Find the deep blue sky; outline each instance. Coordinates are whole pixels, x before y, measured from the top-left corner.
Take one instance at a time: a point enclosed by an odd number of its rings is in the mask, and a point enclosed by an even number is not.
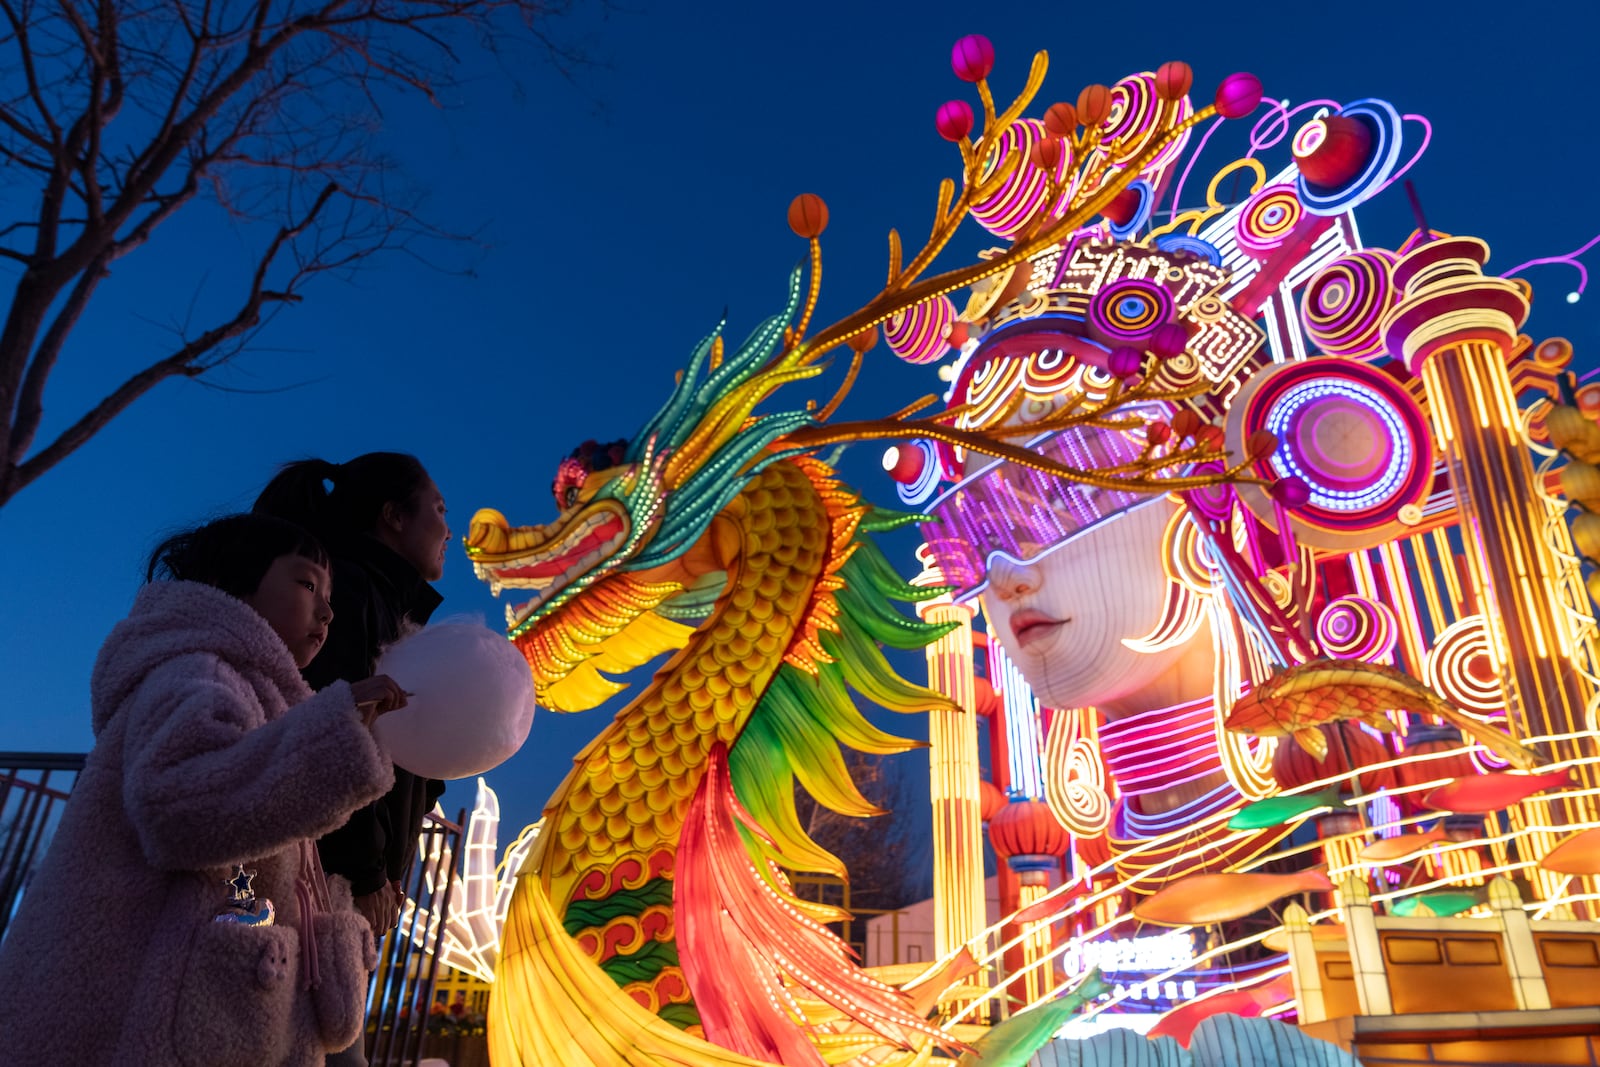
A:
[[[416,451],[435,473],[459,531],[477,506],[496,506],[518,523],[548,520],[553,466],[581,438],[629,436],[663,399],[688,349],[728,306],[736,337],[776,309],[802,245],[785,227],[785,205],[801,190],[823,194],[830,206],[822,316],[843,314],[873,294],[883,275],[885,230],[898,225],[911,241],[926,231],[938,179],[956,172],[954,153],[932,129],[936,105],[966,89],[948,71],[949,44],[964,32],[987,33],[998,49],[997,95],[1019,87],[1032,50],[1049,50],[1053,67],[1037,107],[1175,57],[1192,63],[1201,95],[1234,69],[1254,70],[1277,99],[1382,97],[1434,121],[1434,145],[1412,173],[1435,228],[1487,238],[1494,269],[1574,248],[1600,228],[1593,187],[1600,164],[1591,70],[1600,17],[1569,1],[1243,5],[950,3],[670,4],[646,0],[631,11],[572,22],[603,67],[577,72],[575,86],[539,66],[519,70],[513,87],[492,64],[476,63],[452,111],[402,104],[387,114],[386,142],[428,192],[435,222],[485,235],[471,278],[437,273],[400,258],[314,290],[219,381],[232,387],[308,386],[268,395],[239,395],[168,382],[0,513],[0,749],[81,751],[88,746],[87,679],[97,646],[132,601],[142,559],[164,530],[247,505],[278,462],[313,454],[340,461],[372,448]],[[173,228],[123,267],[71,344],[48,396],[47,434],[156,352],[164,336],[146,320],[181,316],[202,281],[196,312],[233,301],[226,284],[244,246],[210,220]],[[568,718],[540,711],[527,749],[491,776],[512,827],[531,820],[579,747],[609,720],[608,710]],[[1549,267],[1530,276],[1538,292],[1530,333],[1571,337],[1585,365],[1596,363],[1600,290],[1569,306],[1575,273]],[[880,344],[845,414],[883,414],[938,385],[930,373],[896,364]],[[458,553],[445,574],[446,612],[502,613]],[[1369,243],[1396,245],[1412,226],[1398,189],[1359,212]],[[892,503],[874,448],[861,450],[844,464],[854,484]],[[28,202],[25,190],[4,186],[0,215]],[[452,787],[446,806],[470,803],[470,789]]]

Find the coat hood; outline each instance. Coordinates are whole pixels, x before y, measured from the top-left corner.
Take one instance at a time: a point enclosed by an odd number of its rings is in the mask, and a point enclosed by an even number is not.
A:
[[[291,706],[311,695],[284,643],[262,616],[246,603],[208,584],[186,581],[155,581],[142,587],[127,618],[115,626],[99,651],[91,678],[92,726],[97,736],[119,707],[151,671],[169,660],[198,653],[214,655],[241,671],[256,672],[277,686]]]

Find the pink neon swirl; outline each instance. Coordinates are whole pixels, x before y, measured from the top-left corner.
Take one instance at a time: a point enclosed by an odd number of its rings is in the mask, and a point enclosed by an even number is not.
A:
[[[1326,99],[1319,99],[1298,105],[1290,110],[1278,101],[1269,101],[1269,111],[1259,118],[1252,127],[1249,137],[1250,147],[1244,158],[1252,158],[1256,153],[1270,148],[1281,142],[1289,133],[1289,120],[1295,115],[1310,108],[1329,106],[1336,110],[1340,107],[1337,101]],[[1275,135],[1262,133],[1262,125],[1274,120],[1281,123],[1281,129],[1276,131]]]
[[[1228,120],[1218,117],[1208,127],[1188,161],[1174,188],[1171,203],[1171,211],[1175,213],[1181,209],[1181,191],[1195,163],[1203,152],[1206,145],[1213,133]],[[1155,215],[1152,208],[1152,217]],[[1159,203],[1154,207],[1159,208]]]
[[[1381,192],[1400,180],[1424,154],[1431,142],[1432,130],[1431,122],[1426,117],[1419,114],[1404,114],[1401,121],[1412,120],[1424,125],[1424,134],[1422,143],[1411,156],[1376,192]]]
[[[1600,234],[1597,235],[1573,251],[1564,255],[1538,258],[1520,264],[1505,272],[1502,276],[1509,278],[1530,267],[1543,265],[1564,264],[1572,267],[1579,273],[1579,282],[1577,292],[1581,294],[1585,290],[1588,279],[1588,271],[1578,258],[1600,243]]]

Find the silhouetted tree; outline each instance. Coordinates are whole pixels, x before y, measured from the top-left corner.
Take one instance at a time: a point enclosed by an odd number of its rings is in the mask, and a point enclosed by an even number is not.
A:
[[[273,311],[301,299],[307,283],[325,273],[350,271],[380,250],[406,247],[419,236],[446,236],[419,219],[401,181],[374,144],[383,117],[379,101],[407,93],[439,104],[462,52],[527,41],[560,66],[578,58],[545,30],[550,17],[567,11],[565,0],[0,0],[0,158],[7,197],[0,211],[0,263],[13,263],[18,274],[0,330],[0,507],[62,460],[158,383],[172,377],[197,378],[236,355]],[[236,301],[201,325],[183,323],[173,344],[128,377],[107,379],[100,400],[37,449],[46,386],[69,339],[107,275],[176,214],[207,199],[228,213],[257,247]],[[191,294],[174,292],[173,309],[181,312]]]

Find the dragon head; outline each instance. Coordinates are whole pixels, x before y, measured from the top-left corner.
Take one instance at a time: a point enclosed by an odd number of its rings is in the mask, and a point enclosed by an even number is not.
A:
[[[782,447],[783,437],[814,421],[807,410],[752,416],[753,409],[783,383],[819,374],[821,367],[787,367],[773,362],[803,293],[797,271],[785,310],[759,327],[734,353],[726,352],[720,327],[697,347],[666,405],[630,440],[604,444],[585,442],[559,463],[553,486],[558,515],[545,525],[512,526],[500,512],[485,508],[474,515],[464,544],[475,570],[496,595],[511,589],[530,590],[531,598],[507,607],[508,632],[531,663],[542,704],[557,710],[587,710],[624,688],[600,672],[625,672],[681,645],[694,624],[705,617],[727,581],[728,541],[717,533],[716,518],[764,466],[791,453]]]

